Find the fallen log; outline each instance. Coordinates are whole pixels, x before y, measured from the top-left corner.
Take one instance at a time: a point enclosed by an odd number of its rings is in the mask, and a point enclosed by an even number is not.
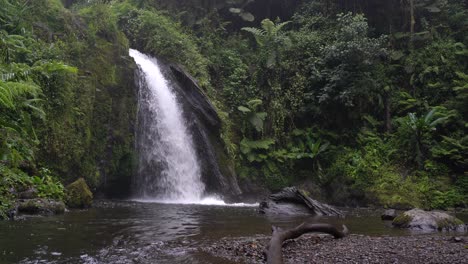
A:
[[[294,228],[285,230],[275,226],[272,226],[272,237],[266,249],[266,256],[268,264],[283,264],[282,249],[282,245],[284,241],[297,238],[306,233],[315,232],[320,232],[330,234],[336,238],[341,238],[345,237],[349,233],[347,228],[344,224],[342,232],[332,225],[329,224],[319,223],[314,224],[310,223],[303,223],[298,226]]]
[[[298,189],[295,187],[286,187],[280,191],[271,195],[259,204],[259,212],[267,214],[296,215],[294,214],[301,215],[306,214],[332,216],[343,216],[342,212],[334,207],[317,201],[308,196],[303,190]]]

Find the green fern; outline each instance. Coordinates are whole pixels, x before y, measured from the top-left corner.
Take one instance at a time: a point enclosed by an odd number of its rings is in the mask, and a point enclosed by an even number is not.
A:
[[[274,22],[269,19],[264,19],[261,23],[261,28],[247,27],[242,28],[242,30],[246,31],[253,34],[257,42],[260,46],[264,46],[272,42],[276,38],[279,36],[279,33],[283,27],[290,23],[290,21],[275,24]]]
[[[33,83],[29,82],[8,82],[0,81],[0,107],[2,107],[10,109],[14,109],[18,106],[18,102],[17,98],[23,96],[31,96],[36,97],[40,91],[40,87]]]
[[[282,28],[291,22],[290,21],[279,23],[275,23],[269,19],[264,19],[261,23],[261,28],[245,27],[241,29],[252,34],[261,49],[267,51],[266,64],[268,68],[272,68],[279,63],[279,51],[280,47],[288,46],[292,45],[290,39],[281,33]]]

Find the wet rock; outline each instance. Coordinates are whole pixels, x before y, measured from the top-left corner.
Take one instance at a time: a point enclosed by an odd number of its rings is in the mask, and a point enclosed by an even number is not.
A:
[[[17,207],[9,209],[6,213],[6,217],[7,215],[8,219],[12,220],[16,220],[18,214],[18,210]]]
[[[178,65],[161,63],[163,72],[170,82],[177,95],[178,100],[183,109],[183,114],[185,119],[193,141],[201,172],[201,179],[206,187],[206,193],[211,194],[218,193],[229,199],[233,200],[238,196],[242,194],[234,168],[234,164],[227,153],[221,135],[222,122],[214,106],[194,78]]]
[[[387,209],[389,210],[385,210],[383,214],[381,215],[381,219],[384,220],[392,220],[397,216],[396,211],[395,209]]]
[[[90,207],[92,203],[93,195],[88,186],[83,178],[80,178],[74,182],[70,184],[66,187],[66,197],[65,201],[67,206],[71,208],[86,208]]]
[[[37,198],[35,199],[28,199],[19,201],[17,209],[19,213],[29,214],[50,215],[57,214],[61,214],[65,212],[65,204],[61,201],[50,199]]]
[[[288,187],[281,190],[280,192],[270,195],[269,198],[261,202],[259,206],[259,212],[269,214],[285,214],[290,215],[311,214],[315,215],[338,216],[343,216],[342,212],[329,205],[321,203],[311,198],[303,191],[299,190],[295,187]]]
[[[395,227],[406,228],[424,231],[437,231],[435,230],[444,231],[463,231],[467,229],[463,222],[455,217],[448,214],[444,212],[438,211],[426,211],[419,209],[413,209],[403,213],[395,218],[392,223]]]

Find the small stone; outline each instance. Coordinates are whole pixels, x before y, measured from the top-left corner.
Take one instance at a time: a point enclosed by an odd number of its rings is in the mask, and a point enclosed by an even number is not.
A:
[[[460,237],[452,237],[448,240],[451,242],[457,243],[464,242],[464,239]]]

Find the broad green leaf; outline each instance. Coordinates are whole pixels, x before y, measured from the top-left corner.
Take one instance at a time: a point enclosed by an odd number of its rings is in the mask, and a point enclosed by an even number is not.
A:
[[[248,113],[252,111],[248,108],[244,106],[240,106],[239,105],[238,110],[244,113]]]

